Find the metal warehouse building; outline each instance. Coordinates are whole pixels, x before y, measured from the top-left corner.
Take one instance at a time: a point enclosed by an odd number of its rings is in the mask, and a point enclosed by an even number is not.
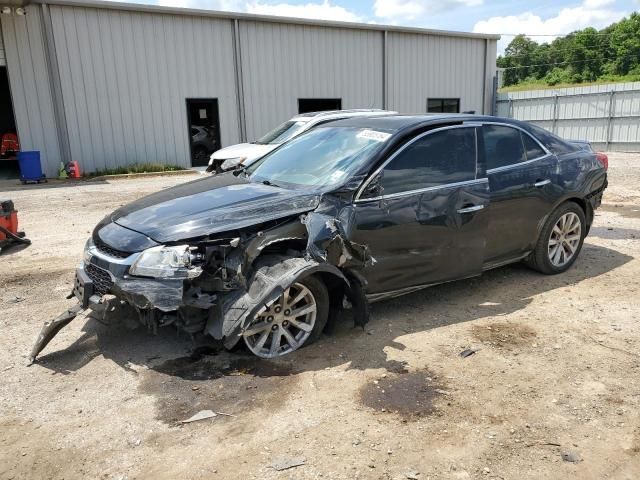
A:
[[[298,112],[338,108],[383,108],[405,112],[473,111],[486,114],[492,111],[497,36],[362,24],[328,22],[104,2],[57,0],[20,5],[20,0],[0,0],[0,114],[0,134],[15,128],[23,150],[40,150],[46,175],[55,176],[60,163],[76,159],[85,172],[133,163],[158,162],[188,166],[194,164],[194,150],[204,143],[209,150],[257,138]]]

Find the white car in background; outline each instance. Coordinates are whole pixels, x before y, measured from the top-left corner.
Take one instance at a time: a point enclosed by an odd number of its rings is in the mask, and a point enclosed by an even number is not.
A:
[[[247,166],[287,141],[314,127],[331,121],[355,117],[378,116],[398,114],[396,112],[377,109],[355,109],[351,110],[337,110],[306,113],[298,115],[287,121],[254,142],[237,144],[218,150],[212,153],[206,172],[217,173],[232,170],[239,165]]]

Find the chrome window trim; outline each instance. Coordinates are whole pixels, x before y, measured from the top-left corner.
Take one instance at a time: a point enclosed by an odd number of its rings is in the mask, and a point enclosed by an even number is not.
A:
[[[355,204],[363,201],[378,200],[385,198],[393,198],[392,196],[413,194],[419,192],[442,188],[449,186],[454,186],[457,184],[449,184],[430,187],[423,189],[415,190],[404,192],[398,192],[393,194],[378,196],[380,197],[361,199],[360,197],[362,193],[373,179],[392,161],[407,148],[415,142],[431,134],[443,131],[464,128],[474,128],[476,147],[475,169],[474,180],[469,180],[473,182],[477,181],[478,167],[478,141],[477,128],[481,124],[477,122],[463,123],[459,125],[447,126],[426,131],[415,137],[403,145],[395,152],[369,176],[357,191],[354,201]],[[466,183],[466,181],[457,183]]]
[[[493,168],[495,169],[490,169],[486,171],[487,175],[495,173],[499,173],[503,171],[507,171],[518,167],[525,166],[534,162],[544,159],[548,158],[551,154],[546,154],[546,155],[522,162],[510,165],[499,167]]]
[[[354,203],[360,203],[398,198],[432,191],[452,188],[469,185],[488,183],[488,178],[480,178],[482,179],[477,179],[440,185],[413,190],[401,192],[364,199],[357,199]]]

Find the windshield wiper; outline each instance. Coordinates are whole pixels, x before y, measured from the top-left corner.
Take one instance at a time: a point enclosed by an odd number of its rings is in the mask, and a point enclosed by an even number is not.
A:
[[[277,187],[278,188],[282,188],[282,187],[269,181],[270,180],[263,180],[260,182],[264,184],[264,185]]]

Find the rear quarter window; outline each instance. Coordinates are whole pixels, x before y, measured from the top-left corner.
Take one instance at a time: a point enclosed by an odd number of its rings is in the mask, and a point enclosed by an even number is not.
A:
[[[530,124],[528,126],[530,130],[543,145],[553,153],[557,155],[562,155],[575,152],[580,151],[579,147],[566,141],[546,130],[538,126]]]

